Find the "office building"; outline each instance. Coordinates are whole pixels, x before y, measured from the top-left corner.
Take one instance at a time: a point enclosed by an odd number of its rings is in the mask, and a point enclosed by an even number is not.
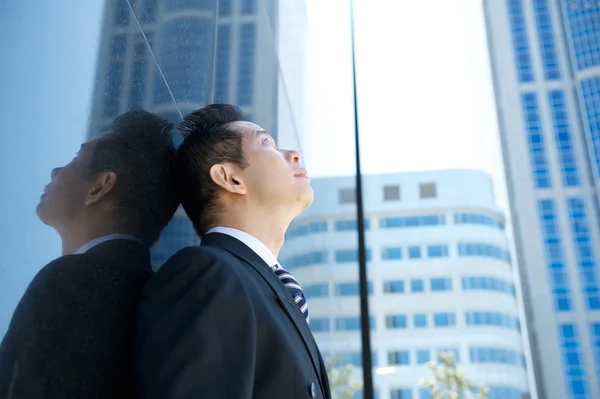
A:
[[[529,331],[538,396],[542,399],[585,399],[600,398],[600,232],[600,213],[598,204],[600,189],[600,1],[590,0],[484,0],[484,7],[506,177]]]

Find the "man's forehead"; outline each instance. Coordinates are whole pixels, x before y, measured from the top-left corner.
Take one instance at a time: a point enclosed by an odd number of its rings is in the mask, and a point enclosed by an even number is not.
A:
[[[239,131],[249,138],[252,138],[256,136],[265,134],[269,135],[269,133],[261,127],[251,122],[245,121],[236,121],[231,124],[231,127]]]

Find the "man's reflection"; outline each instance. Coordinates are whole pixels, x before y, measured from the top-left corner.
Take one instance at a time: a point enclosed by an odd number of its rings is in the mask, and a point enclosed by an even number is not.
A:
[[[156,242],[161,231],[172,218],[178,205],[172,185],[170,168],[175,152],[172,144],[169,123],[146,111],[132,111],[116,119],[112,130],[84,144],[75,158],[65,166],[52,170],[51,181],[45,188],[37,208],[38,217],[57,231],[62,240],[62,256],[42,268],[29,285],[14,314],[7,332],[0,346],[0,398],[122,398],[131,396],[132,348],[136,312],[140,295],[152,273],[149,248]]]

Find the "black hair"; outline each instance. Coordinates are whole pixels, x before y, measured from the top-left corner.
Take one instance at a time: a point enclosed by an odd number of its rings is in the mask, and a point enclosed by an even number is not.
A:
[[[116,172],[117,180],[112,196],[115,202],[115,211],[119,227],[140,239],[150,247],[158,240],[160,233],[172,218],[179,204],[172,172],[173,163],[176,152],[172,142],[172,124],[156,115],[145,110],[136,110],[125,113],[116,118],[109,133],[99,139],[94,148],[88,171],[88,175],[109,171]]]
[[[244,169],[248,166],[242,147],[243,137],[241,133],[231,128],[230,123],[238,121],[245,121],[242,111],[234,105],[222,104],[212,104],[195,111],[186,116],[179,126],[184,139],[178,150],[174,166],[174,172],[178,196],[185,211],[199,236],[203,235],[208,229],[214,226],[219,213],[222,209],[218,201],[217,185],[213,182],[210,176],[210,170],[213,165],[223,163],[234,163]]]

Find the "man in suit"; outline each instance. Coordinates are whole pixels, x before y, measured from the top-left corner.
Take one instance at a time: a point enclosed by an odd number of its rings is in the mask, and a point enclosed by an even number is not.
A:
[[[298,151],[279,149],[270,134],[253,123],[245,121],[239,109],[230,105],[210,105],[187,115],[181,126],[184,137],[175,161],[174,172],[182,205],[202,240],[201,246],[182,249],[163,265],[146,287],[140,307],[136,380],[137,396],[141,398],[181,399],[186,398],[235,399],[265,398],[282,399],[331,397],[325,365],[309,327],[308,305],[298,282],[276,261],[288,224],[312,203],[313,193]]]
[[[19,303],[0,347],[0,398],[57,398],[130,398],[132,393],[133,339],[140,294],[152,274],[149,247],[158,239],[160,232],[173,216],[178,204],[173,187],[171,168],[175,152],[171,139],[171,125],[153,114],[143,111],[132,111],[116,119],[111,131],[83,144],[75,158],[65,166],[51,170],[51,181],[45,188],[37,208],[39,218],[57,231],[62,240],[62,256],[42,268],[30,284]]]

